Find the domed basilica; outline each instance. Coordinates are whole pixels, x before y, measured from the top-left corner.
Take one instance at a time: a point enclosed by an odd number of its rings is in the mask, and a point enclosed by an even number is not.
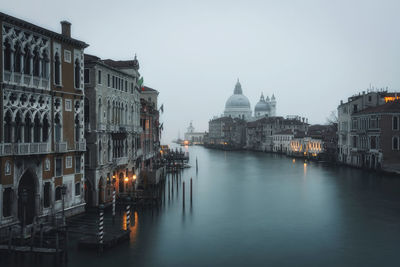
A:
[[[242,88],[240,83],[238,79],[234,89],[234,94],[229,97],[225,105],[224,116],[235,118],[241,118],[247,120],[253,119],[252,114],[250,102],[247,97],[243,93]],[[256,105],[254,111],[254,118],[258,118],[268,116],[276,116],[276,102],[275,97],[276,96],[272,95],[271,100],[267,95],[267,99],[264,98],[262,93],[260,99]]]

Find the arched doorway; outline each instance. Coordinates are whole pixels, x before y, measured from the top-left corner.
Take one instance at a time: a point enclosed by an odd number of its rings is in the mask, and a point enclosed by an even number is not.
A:
[[[33,224],[32,223],[35,216],[35,204],[36,182],[35,183],[36,176],[29,170],[24,173],[19,182],[18,189],[18,218],[22,223],[25,217],[25,225]]]

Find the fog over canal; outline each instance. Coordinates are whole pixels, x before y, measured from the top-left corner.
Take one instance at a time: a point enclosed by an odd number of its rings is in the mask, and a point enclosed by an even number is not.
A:
[[[92,257],[95,252],[73,251],[70,255],[69,266],[160,266],[364,266],[399,266],[400,260],[398,249],[400,242],[400,180],[396,177],[344,167],[338,167],[312,162],[305,164],[303,160],[273,154],[212,150],[201,147],[189,147],[191,168],[184,171],[179,179],[179,188],[174,177],[174,195],[167,199],[158,212],[149,210],[136,213],[136,223],[132,228],[131,241],[105,252],[102,256]],[[186,206],[182,207],[182,181],[186,182]],[[193,205],[189,199],[189,185],[193,177]],[[195,160],[197,156],[200,170],[196,176]],[[167,178],[166,188],[172,179],[170,174]]]

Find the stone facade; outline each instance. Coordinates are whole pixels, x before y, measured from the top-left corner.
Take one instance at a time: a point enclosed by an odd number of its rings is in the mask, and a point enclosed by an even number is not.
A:
[[[138,68],[128,73],[115,66],[112,60],[102,60],[96,56],[85,55],[85,130],[87,141],[87,153],[85,165],[86,175],[86,197],[88,204],[95,206],[112,201],[112,192],[115,186],[116,193],[120,195],[133,190],[136,178],[139,174],[141,169],[141,136],[142,130],[140,126],[140,89],[137,83],[139,76]]]
[[[0,187],[0,227],[21,223],[24,217],[26,225],[46,220],[51,216],[61,213],[64,198],[66,216],[84,211],[84,152],[86,147],[84,135],[84,118],[83,53],[88,44],[71,38],[70,33],[71,23],[62,22],[62,35],[2,13],[0,13],[1,41],[1,51],[0,56],[1,100],[0,155],[1,164]]]

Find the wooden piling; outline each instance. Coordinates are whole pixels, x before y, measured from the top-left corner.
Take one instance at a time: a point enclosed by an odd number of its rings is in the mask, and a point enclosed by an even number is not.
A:
[[[192,177],[190,180],[190,202],[192,205]]]
[[[183,203],[183,207],[185,207],[185,183],[183,180],[183,186],[182,190],[183,194],[182,192],[183,196],[182,199]]]

